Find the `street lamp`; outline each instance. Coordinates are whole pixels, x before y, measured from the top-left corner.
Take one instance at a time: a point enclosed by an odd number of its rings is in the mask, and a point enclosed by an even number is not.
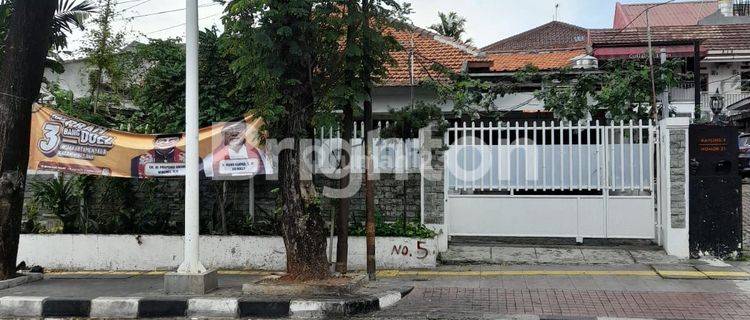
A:
[[[724,99],[723,95],[720,94],[718,89],[717,89],[715,94],[713,94],[710,98],[710,107],[714,115],[713,117],[713,121],[714,123],[718,123],[720,119],[719,120],[719,116],[722,111],[724,107]]]

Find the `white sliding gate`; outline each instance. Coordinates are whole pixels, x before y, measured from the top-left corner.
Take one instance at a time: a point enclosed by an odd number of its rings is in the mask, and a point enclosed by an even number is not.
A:
[[[574,124],[570,123],[532,121],[523,123],[486,123],[456,124],[446,132],[446,142],[449,146],[446,156],[446,222],[449,235],[456,236],[547,237],[574,237],[580,242],[584,238],[612,238],[655,239],[657,226],[654,198],[654,154],[656,150],[656,127],[648,122]]]

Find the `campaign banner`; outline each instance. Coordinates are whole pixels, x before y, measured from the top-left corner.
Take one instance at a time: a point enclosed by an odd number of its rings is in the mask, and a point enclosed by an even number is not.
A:
[[[106,128],[71,117],[51,108],[36,105],[32,114],[29,162],[29,170],[56,171],[79,174],[134,178],[169,177],[185,176],[185,145],[184,134],[165,134],[153,135],[135,134]],[[272,164],[267,151],[261,144],[261,135],[262,119],[250,115],[235,122],[219,123],[199,130],[200,171],[203,176],[216,179],[235,179],[273,173]]]

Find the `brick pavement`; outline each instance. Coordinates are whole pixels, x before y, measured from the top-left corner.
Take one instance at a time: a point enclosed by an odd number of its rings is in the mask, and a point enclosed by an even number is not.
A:
[[[584,318],[607,317],[630,318],[679,319],[750,319],[750,295],[740,293],[704,292],[641,292],[623,291],[544,289],[465,288],[422,288],[416,289],[395,307],[370,316],[374,318],[402,318],[407,319],[426,318],[431,319],[480,318],[491,318],[506,315],[535,315],[544,318]]]

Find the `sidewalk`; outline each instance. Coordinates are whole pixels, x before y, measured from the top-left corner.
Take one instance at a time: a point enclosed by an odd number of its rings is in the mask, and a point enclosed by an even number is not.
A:
[[[631,274],[627,275],[605,274],[611,266],[549,266],[513,266],[512,269],[522,271],[526,269],[531,274],[491,275],[482,271],[496,270],[499,266],[455,266],[438,268],[436,274],[443,272],[479,272],[479,275],[402,275],[381,281],[394,281],[415,286],[415,290],[394,308],[359,317],[369,319],[585,319],[610,318],[655,319],[750,319],[750,281],[695,279],[665,279],[655,274]],[[578,273],[533,275],[533,271],[541,270],[564,271],[585,271],[599,271],[594,274]],[[750,263],[737,263],[739,269],[750,272]],[[644,266],[630,266],[630,271],[647,271]]]
[[[270,272],[246,271],[220,271],[219,290],[200,297],[167,296],[163,294],[163,272],[55,272],[46,274],[44,280],[0,291],[0,316],[8,316],[7,306],[22,306],[33,311],[27,316],[74,316],[163,317],[206,316],[239,317],[255,316],[276,317],[298,316],[306,312],[320,315],[330,311],[340,315],[360,315],[360,317],[405,319],[494,318],[510,315],[557,317],[595,317],[600,316],[672,319],[750,319],[750,282],[710,276],[714,271],[750,280],[750,263],[738,263],[716,271],[714,266],[684,264],[648,265],[642,264],[576,265],[451,265],[429,270],[379,270],[377,282],[369,283],[355,294],[345,296],[319,295],[297,296],[250,296],[242,293],[242,284],[254,282]],[[664,276],[671,272],[679,276]],[[370,317],[365,313],[375,311]]]
[[[469,263],[490,264],[628,264],[668,264],[681,263],[680,259],[668,255],[659,248],[631,248],[575,246],[523,246],[501,245],[451,245],[448,251],[440,254],[440,261],[445,264],[465,264]]]

